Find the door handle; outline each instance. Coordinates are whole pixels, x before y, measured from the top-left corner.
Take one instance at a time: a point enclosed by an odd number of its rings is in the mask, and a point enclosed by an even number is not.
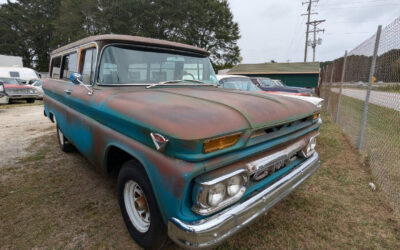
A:
[[[70,90],[64,90],[65,93],[69,95],[71,95],[72,91]]]

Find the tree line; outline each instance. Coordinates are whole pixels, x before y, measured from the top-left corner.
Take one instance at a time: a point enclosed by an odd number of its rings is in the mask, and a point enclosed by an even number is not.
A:
[[[39,71],[48,71],[49,53],[56,48],[88,36],[107,33],[134,35],[169,40],[197,46],[208,50],[211,54],[211,60],[215,69],[230,67],[239,62],[240,52],[237,42],[240,37],[238,24],[234,21],[227,0],[33,0],[17,0],[13,2],[8,1],[0,6],[0,54],[22,56],[25,66],[34,68]]]

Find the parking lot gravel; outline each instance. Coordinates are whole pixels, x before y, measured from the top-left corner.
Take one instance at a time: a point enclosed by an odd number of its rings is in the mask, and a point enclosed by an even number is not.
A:
[[[16,106],[16,107],[0,109],[0,168],[1,168],[7,165],[11,165],[20,158],[25,156],[32,150],[26,147],[28,147],[33,139],[50,133],[55,131],[55,126],[47,119],[43,115],[43,105],[31,105],[29,106]]]

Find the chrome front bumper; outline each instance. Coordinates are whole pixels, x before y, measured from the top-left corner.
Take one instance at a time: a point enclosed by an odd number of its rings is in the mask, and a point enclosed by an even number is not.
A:
[[[315,152],[312,156],[298,166],[291,172],[260,192],[244,201],[224,210],[221,212],[212,216],[198,221],[187,223],[176,218],[171,218],[168,223],[168,234],[170,238],[180,246],[188,248],[208,248],[217,245],[243,228],[253,221],[259,216],[263,214],[286,196],[315,172],[320,167],[319,155]]]
[[[11,94],[11,95],[9,94],[8,96],[10,100],[14,100],[29,99],[37,99],[39,97],[38,94]]]

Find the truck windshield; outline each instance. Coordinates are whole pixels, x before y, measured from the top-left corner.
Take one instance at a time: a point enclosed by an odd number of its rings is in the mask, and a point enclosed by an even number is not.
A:
[[[16,79],[12,78],[0,78],[0,82],[3,82],[5,84],[13,84],[18,85],[19,83]]]
[[[193,84],[193,80],[206,84],[217,84],[215,74],[208,57],[204,56],[185,55],[171,52],[157,51],[140,49],[128,46],[110,46],[105,48],[101,59],[98,80],[99,84],[151,84],[169,81],[180,81],[179,84]]]

